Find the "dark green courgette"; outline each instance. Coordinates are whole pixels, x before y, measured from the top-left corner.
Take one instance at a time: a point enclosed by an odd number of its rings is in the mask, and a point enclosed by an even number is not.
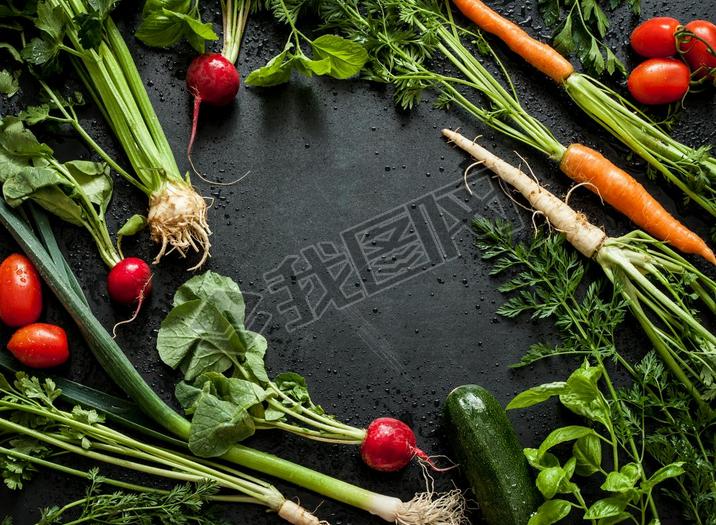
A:
[[[530,469],[513,428],[502,406],[488,391],[477,385],[463,385],[450,392],[446,402],[445,410],[450,428],[450,437],[457,460],[474,493],[486,522],[491,525],[526,525],[542,501],[530,473]]]

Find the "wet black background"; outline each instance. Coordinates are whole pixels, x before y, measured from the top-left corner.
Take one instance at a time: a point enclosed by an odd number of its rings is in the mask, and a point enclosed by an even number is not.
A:
[[[482,142],[504,157],[517,162],[515,148],[554,191],[564,193],[569,185],[554,167],[533,152],[494,133],[458,112],[433,110],[428,101],[409,114],[394,109],[390,90],[364,82],[294,78],[289,85],[266,90],[241,88],[237,103],[227,109],[203,108],[194,160],[212,179],[231,181],[250,170],[242,183],[224,188],[195,180],[201,193],[215,198],[210,218],[214,232],[212,258],[206,267],[238,280],[254,312],[253,325],[270,339],[268,363],[272,371],[294,370],[307,376],[315,399],[345,420],[362,427],[381,414],[401,418],[413,426],[424,449],[448,455],[440,413],[445,395],[457,385],[473,382],[489,387],[504,404],[517,392],[535,383],[564,378],[576,362],[550,362],[518,371],[508,369],[532,343],[552,337],[549,323],[499,319],[494,313],[501,300],[486,265],[479,260],[466,227],[449,244],[459,255],[425,264],[423,273],[341,309],[331,306],[311,324],[292,330],[285,328],[290,319],[277,308],[288,296],[269,292],[265,275],[289,257],[322,242],[340,246],[342,233],[394,209],[412,209],[409,203],[446,187],[465,202],[468,196],[458,188],[467,157],[445,144],[438,134],[441,127],[460,127],[466,135],[483,134]],[[594,145],[637,175],[656,196],[699,233],[707,233],[703,216],[677,206],[678,197],[662,183],[646,182],[642,164],[628,160],[625,151],[578,111],[559,90],[501,50],[526,107],[548,124],[564,145],[574,140]],[[363,466],[355,450],[309,443],[280,434],[263,433],[248,443],[374,490],[408,499],[424,486],[417,465],[395,475],[378,475]],[[148,50],[127,37],[180,166],[187,168],[184,155],[191,105],[182,78],[193,53],[182,45],[171,51]],[[153,296],[139,320],[120,332],[119,343],[149,382],[169,401],[177,377],[160,363],[154,350],[156,331],[177,286],[189,277],[187,262],[170,255],[155,272]],[[83,495],[84,483],[44,471],[20,493],[0,488],[0,517],[7,513],[20,525],[36,522],[39,507],[68,502]],[[128,314],[108,305],[102,264],[84,231],[58,226],[58,236],[97,314],[108,327]],[[50,297],[45,319],[67,327],[72,338],[72,360],[61,372],[70,378],[117,393],[54,300]],[[286,33],[263,14],[251,18],[239,64],[242,77],[274,55],[282,47]],[[690,97],[674,134],[692,144],[714,143],[714,96],[708,94]],[[554,405],[510,414],[524,445],[533,446],[568,416]],[[373,517],[278,482],[286,497],[298,497],[309,510],[321,505],[319,516],[335,524],[377,523]],[[477,177],[474,190],[492,196],[464,203],[479,213],[500,214],[523,226],[530,219],[498,192],[486,177]],[[644,0],[641,18],[666,14],[682,19],[714,17],[716,1],[657,2]],[[109,220],[113,233],[131,214],[144,211],[145,199],[119,179]],[[629,230],[626,221],[601,208],[593,195],[577,191],[570,201],[613,234]],[[623,6],[609,16],[613,23],[609,40],[629,64],[635,64],[625,41],[638,20]],[[546,37],[534,3],[495,3],[497,8]],[[277,523],[277,519],[252,506],[225,511],[234,524]],[[85,107],[82,120],[111,152],[120,151],[97,114]],[[69,134],[55,143],[62,155],[88,157],[88,151]],[[124,251],[150,260],[154,249],[144,235],[136,242],[127,242]],[[137,9],[125,4],[116,15],[127,36],[136,25]],[[627,325],[620,336],[636,356],[648,350]],[[437,489],[464,484],[457,474],[437,477]],[[0,257],[17,247],[0,232]],[[20,94],[1,110],[10,111],[28,96]],[[0,327],[0,344],[11,334]],[[472,214],[466,210],[460,219],[466,223]]]

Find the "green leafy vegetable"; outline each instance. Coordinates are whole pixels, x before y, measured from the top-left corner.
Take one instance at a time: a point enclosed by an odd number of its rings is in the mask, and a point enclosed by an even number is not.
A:
[[[72,224],[86,228],[93,238],[103,259],[109,267],[113,267],[120,259],[110,237],[104,217],[112,195],[112,182],[107,164],[78,160],[61,163],[54,158],[53,151],[47,145],[38,141],[33,133],[25,127],[23,121],[38,122],[49,118],[49,105],[27,109],[20,117],[5,117],[0,122],[0,177],[4,198],[10,206],[17,207],[29,199],[61,219]]]
[[[174,307],[162,323],[157,340],[157,348],[162,361],[173,368],[181,368],[185,379],[177,385],[176,394],[180,403],[193,420],[189,444],[193,453],[204,457],[222,455],[233,444],[249,437],[258,429],[277,428],[325,441],[359,444],[363,441],[366,432],[337,422],[311,400],[305,379],[294,372],[279,374],[274,381],[269,380],[263,360],[268,346],[266,338],[245,328],[245,303],[239,288],[234,281],[211,271],[189,280],[177,290],[174,299]]]
[[[347,79],[358,75],[368,61],[368,53],[364,46],[359,43],[334,34],[327,34],[311,39],[299,30],[296,25],[298,15],[305,3],[301,1],[294,3],[284,0],[270,0],[267,4],[278,20],[289,25],[292,30],[284,49],[264,66],[251,72],[245,80],[247,85],[261,87],[273,86],[290,81],[292,71],[310,77],[314,75],[327,76],[338,79]],[[302,48],[303,43],[311,48],[314,58],[307,57]]]
[[[618,70],[621,74],[627,73],[624,64],[618,59],[613,51],[604,41],[610,26],[608,18],[603,9],[596,0],[539,0],[538,4],[543,18],[547,26],[556,28],[553,43],[554,47],[564,54],[570,54],[575,53],[586,69],[598,75],[606,72],[611,75]],[[640,0],[627,0],[633,14],[639,14]],[[616,8],[624,0],[612,0],[609,4],[610,10]]]
[[[4,69],[0,71],[0,94],[6,95],[10,97],[14,96],[20,89],[19,82],[18,80],[21,72],[19,70],[12,73],[9,71]]]
[[[198,0],[147,0],[142,12],[142,21],[135,34],[137,38],[147,45],[154,47],[170,47],[183,39],[187,40],[198,53],[205,53],[205,41],[211,41],[219,39],[210,23],[201,22]]]
[[[555,429],[538,449],[524,449],[530,464],[539,471],[560,466],[564,471],[568,462],[574,460],[574,486],[561,484],[556,488],[570,488],[572,500],[567,508],[561,496],[549,501],[539,509],[530,523],[554,523],[564,511],[580,509],[584,518],[613,523],[628,520],[645,525],[659,516],[653,501],[657,495],[664,494],[676,501],[690,522],[707,525],[709,516],[716,516],[716,501],[712,497],[716,471],[714,440],[706,442],[700,437],[712,433],[716,420],[713,411],[701,408],[679,379],[670,374],[655,353],[651,352],[635,365],[616,348],[615,334],[625,315],[627,304],[618,289],[605,295],[603,281],[597,279],[585,285],[586,268],[565,245],[560,235],[538,235],[525,243],[516,242],[507,223],[479,219],[474,223],[478,234],[478,246],[484,258],[492,262],[492,275],[515,271],[515,276],[499,287],[511,296],[500,311],[506,316],[525,314],[553,319],[561,338],[557,345],[534,345],[517,366],[526,366],[542,359],[555,356],[577,356],[586,361],[567,379],[533,387],[517,395],[507,407],[512,409],[529,407],[555,397],[568,409],[592,422],[591,431]],[[603,493],[588,505],[579,489],[579,478],[598,476]],[[547,451],[561,438],[578,436],[571,447],[571,454],[564,468],[556,456]],[[632,385],[617,389],[605,363],[611,361],[631,376]],[[554,489],[546,475],[542,481],[545,489]],[[657,463],[657,470],[651,469],[652,461]]]

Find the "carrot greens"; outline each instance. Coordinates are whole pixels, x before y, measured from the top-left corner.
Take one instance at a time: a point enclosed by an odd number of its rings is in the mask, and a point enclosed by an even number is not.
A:
[[[617,344],[615,335],[625,317],[627,302],[622,294],[609,288],[603,279],[588,281],[588,268],[566,244],[562,235],[540,233],[525,241],[516,240],[509,223],[479,218],[474,224],[482,257],[490,263],[495,277],[517,270],[518,275],[502,283],[499,289],[510,297],[498,310],[499,314],[512,318],[524,315],[553,321],[558,330],[560,342],[534,344],[516,366],[523,367],[548,358],[575,358],[583,364],[566,379],[536,386],[517,395],[508,405],[508,409],[524,409],[558,397],[562,406],[587,420],[589,425],[557,428],[536,448],[524,449],[529,461],[538,472],[537,485],[548,500],[538,511],[535,523],[550,523],[560,517],[579,512],[584,519],[625,520],[645,524],[659,515],[653,502],[663,495],[677,502],[689,522],[706,525],[716,513],[716,502],[712,497],[716,474],[716,449],[712,437],[716,421],[713,411],[700,409],[675,375],[666,368],[654,351],[636,359]],[[580,490],[582,480],[599,477],[602,491],[594,501],[585,501]],[[551,449],[559,442],[570,443],[571,453],[564,459]],[[620,387],[617,383],[621,371],[629,373],[631,384]]]

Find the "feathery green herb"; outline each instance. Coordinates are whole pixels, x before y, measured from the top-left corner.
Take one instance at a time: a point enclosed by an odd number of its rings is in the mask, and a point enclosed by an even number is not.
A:
[[[507,408],[525,408],[558,396],[565,407],[590,421],[592,426],[555,430],[538,449],[526,449],[527,458],[539,472],[537,486],[549,500],[539,511],[541,523],[551,523],[580,508],[584,519],[631,519],[635,523],[649,523],[647,516],[659,518],[653,499],[661,493],[677,501],[690,522],[707,525],[716,513],[716,500],[713,496],[716,479],[716,447],[713,439],[716,422],[713,411],[700,407],[682,384],[669,373],[654,352],[649,352],[635,364],[616,345],[615,332],[624,319],[627,303],[617,287],[608,293],[602,279],[585,284],[587,268],[565,244],[562,236],[538,234],[528,242],[515,242],[509,223],[477,219],[474,224],[478,237],[477,245],[483,257],[491,262],[493,276],[507,273],[515,275],[499,288],[511,296],[498,312],[509,317],[525,314],[552,320],[560,332],[557,345],[541,344],[532,347],[517,366],[527,366],[543,358],[577,356],[584,364],[567,379],[531,388],[515,397]],[[583,500],[578,481],[574,476],[602,476],[603,499],[589,504]],[[547,452],[559,440],[573,441],[572,456],[563,463]],[[633,381],[630,386],[619,388],[611,376],[608,362],[627,372]],[[657,491],[655,486],[673,477]],[[650,461],[656,462],[657,468],[649,470]]]
[[[539,0],[538,4],[541,15],[547,26],[555,29],[553,44],[556,49],[565,54],[575,54],[589,72],[600,75],[606,71],[610,75],[617,71],[626,75],[626,68],[608,45],[604,41],[610,25],[607,15],[599,0]],[[640,10],[640,0],[626,0],[632,12],[637,15]],[[609,9],[613,10],[625,1],[623,0],[608,0],[607,4]]]

